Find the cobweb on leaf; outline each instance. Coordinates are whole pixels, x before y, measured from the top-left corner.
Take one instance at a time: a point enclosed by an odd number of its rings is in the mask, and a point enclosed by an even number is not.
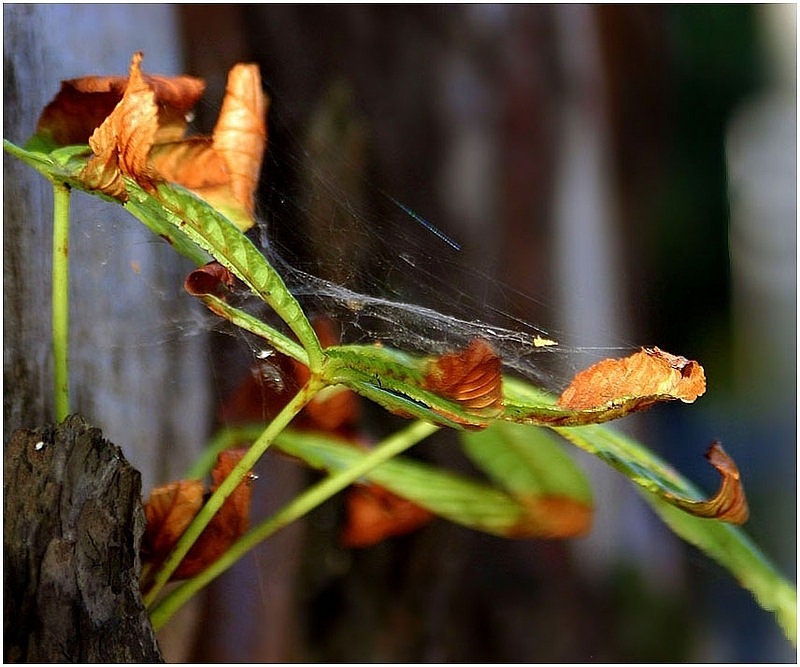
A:
[[[575,372],[594,360],[595,348],[574,346],[502,308],[504,303],[523,300],[531,304],[531,310],[541,310],[540,304],[465,264],[459,245],[423,218],[359,176],[343,175],[341,163],[333,174],[324,169],[325,161],[297,144],[288,152],[272,146],[267,157],[274,173],[301,173],[302,187],[277,180],[266,183],[266,197],[261,201],[262,218],[253,237],[310,317],[326,316],[338,325],[344,343],[379,343],[412,353],[437,356],[463,348],[475,337],[488,341],[501,358],[506,371],[524,377],[541,387],[558,392]],[[277,229],[290,230],[288,235],[275,234]]]

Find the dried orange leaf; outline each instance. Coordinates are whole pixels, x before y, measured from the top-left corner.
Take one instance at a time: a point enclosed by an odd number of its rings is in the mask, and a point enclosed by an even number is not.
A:
[[[112,111],[122,98],[128,83],[128,77],[114,76],[88,76],[62,82],[58,94],[44,109],[37,123],[37,134],[47,136],[55,144],[61,146],[87,143],[92,133]],[[188,76],[169,77],[157,75],[145,75],[144,79],[154,91],[159,109],[159,131],[156,141],[170,141],[182,137],[186,126],[186,115],[195,105],[202,95],[205,87],[204,80]]]
[[[267,98],[263,92],[258,66],[250,64],[237,64],[231,69],[221,111],[212,137],[199,137],[155,145],[150,154],[150,164],[164,180],[182,185],[207,201],[224,214],[243,232],[254,225],[254,198],[266,143],[266,122]]]
[[[207,193],[219,188],[227,188],[230,180],[226,164],[220,155],[215,151],[210,137],[192,137],[181,141],[176,141],[154,145],[150,154],[150,164],[165,180],[180,184],[205,198]]]
[[[110,196],[124,201],[128,199],[124,183],[123,176],[131,177],[144,187],[151,187],[156,177],[148,167],[148,156],[158,129],[158,107],[155,101],[155,93],[142,77],[141,66],[142,53],[136,53],[132,60],[128,82],[122,99],[112,112],[93,133],[89,139],[89,144],[94,154],[82,171],[80,178],[90,188],[99,190]]]
[[[158,564],[166,558],[203,504],[204,500],[203,483],[197,480],[187,480],[171,483],[155,489],[145,505],[146,525],[142,549],[143,562]],[[245,479],[232,493],[198,538],[170,579],[175,580],[191,577],[206,568],[228,549],[233,542],[247,531],[249,524],[249,509],[252,492],[249,479]],[[212,474],[211,492],[215,491],[242,457],[244,450],[229,450],[221,453]]]
[[[719,442],[713,442],[706,453],[706,457],[714,468],[719,472],[722,478],[720,487],[716,494],[707,501],[690,501],[683,498],[670,498],[673,502],[688,512],[696,516],[716,519],[739,525],[745,523],[749,516],[749,510],[738,468],[733,460],[723,449]]]
[[[656,402],[678,399],[687,402],[692,402],[705,392],[705,378],[703,368],[696,362],[664,352],[657,348],[644,348],[638,352],[622,359],[606,359],[577,374],[570,385],[559,398],[558,406],[574,410],[591,410],[633,399],[635,403],[629,411],[645,408]]]
[[[407,534],[428,523],[434,515],[422,507],[375,484],[353,486],[348,493],[346,501],[347,505],[347,523],[340,536],[341,545],[348,548],[366,547],[391,537]]]
[[[430,362],[427,369],[424,382],[425,389],[458,403],[466,410],[488,416],[499,414],[501,410],[502,382],[500,370],[501,362],[489,343],[476,337],[463,351],[443,356]]]
[[[224,100],[217,123],[213,132],[213,148],[223,158],[230,176],[230,186],[235,199],[252,218],[254,211],[254,195],[258,181],[267,138],[266,117],[268,100],[262,89],[259,67],[253,64],[237,64],[229,72]]]

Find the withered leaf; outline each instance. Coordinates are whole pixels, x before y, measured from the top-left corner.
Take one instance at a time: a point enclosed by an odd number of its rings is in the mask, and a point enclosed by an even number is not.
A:
[[[159,564],[166,558],[204,503],[205,495],[202,482],[198,480],[184,480],[155,488],[145,505],[146,526],[142,544],[142,558],[145,563]],[[187,554],[172,576],[172,580],[184,579],[193,576],[207,567],[228,549],[232,543],[247,531],[249,524],[249,509],[252,492],[249,479],[245,479],[230,495]],[[244,450],[228,450],[221,453],[212,474],[213,482],[209,492],[213,493],[228,475],[244,454]]]
[[[200,480],[182,480],[159,486],[154,489],[144,506],[146,526],[142,541],[142,557],[145,562],[160,560],[168,554],[203,505],[204,486]]]
[[[712,518],[739,525],[745,523],[749,517],[749,510],[738,468],[733,460],[724,450],[719,442],[713,442],[706,453],[706,457],[714,468],[720,473],[722,479],[720,487],[715,495],[707,501],[691,501],[678,497],[672,498],[675,503],[686,511],[696,516],[707,518]]]
[[[125,202],[128,198],[123,177],[131,177],[144,187],[152,187],[156,175],[148,167],[148,156],[158,130],[158,110],[153,89],[144,80],[141,71],[142,53],[136,53],[132,60],[128,82],[123,97],[111,113],[93,133],[89,139],[89,144],[94,154],[81,172],[80,178],[90,188],[97,190]]]
[[[37,123],[36,133],[46,136],[55,144],[61,146],[87,143],[92,133],[112,111],[122,98],[128,83],[128,77],[114,76],[87,76],[62,82],[58,94],[44,109]],[[158,110],[158,133],[155,141],[172,141],[183,136],[186,125],[186,114],[193,108],[204,92],[205,85],[202,79],[189,76],[175,76],[145,75],[144,79],[155,93]]]
[[[142,55],[141,51],[133,56],[128,77],[90,77],[63,83],[61,91],[40,117],[38,132],[56,142],[88,142],[94,154],[79,176],[86,186],[123,201],[128,201],[123,178],[128,177],[150,191],[158,181],[168,181],[186,187],[223,213],[243,232],[254,224],[254,198],[266,143],[266,116],[268,100],[262,89],[258,66],[251,64],[237,64],[231,69],[220,115],[212,137],[185,137],[186,115],[202,94],[205,83],[191,77],[145,76],[141,70]]]
[[[459,404],[468,411],[488,416],[499,414],[501,410],[502,388],[501,361],[488,342],[475,337],[463,351],[442,356],[430,362],[426,371],[424,388]]]
[[[223,159],[228,169],[231,190],[234,198],[245,210],[251,218],[254,212],[254,195],[257,185],[267,139],[266,116],[269,101],[263,92],[258,65],[252,64],[237,64],[230,70],[221,111],[212,135],[214,149]]]
[[[427,523],[433,518],[433,514],[424,508],[387,490],[377,484],[364,484],[351,487],[346,497],[347,523],[340,536],[340,541],[343,546],[349,548],[366,547],[391,537],[410,533]]]
[[[212,261],[199,268],[194,270],[189,273],[185,280],[184,285],[185,290],[190,294],[194,296],[200,296],[209,294],[221,297],[231,288],[235,285],[236,279],[233,273],[228,269],[218,262]]]
[[[149,158],[152,166],[165,180],[180,184],[198,194],[210,192],[227,187],[230,180],[225,162],[219,154],[215,151],[210,137],[197,136],[181,140],[158,144],[152,147]]]
[[[258,65],[239,63],[229,71],[226,91],[219,117],[211,138],[201,137],[155,146],[151,154],[151,164],[165,180],[183,185],[218,209],[243,231],[254,225],[254,198],[267,139],[266,118],[268,100],[262,89]]]
[[[558,400],[558,406],[575,410],[587,410],[602,407],[635,398],[636,405],[630,411],[647,407],[656,402],[678,399],[685,402],[692,402],[705,392],[705,378],[703,368],[696,362],[664,352],[657,348],[644,348],[638,352],[622,359],[605,359],[577,374]]]

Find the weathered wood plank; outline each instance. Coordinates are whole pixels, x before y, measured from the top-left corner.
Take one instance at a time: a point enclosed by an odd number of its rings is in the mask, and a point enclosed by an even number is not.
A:
[[[124,458],[119,448],[104,439],[99,429],[91,427],[79,415],[72,415],[60,425],[14,432],[4,455],[4,660],[11,662],[95,662],[106,663],[163,661],[139,591],[139,549],[145,522],[141,501],[141,476]]]

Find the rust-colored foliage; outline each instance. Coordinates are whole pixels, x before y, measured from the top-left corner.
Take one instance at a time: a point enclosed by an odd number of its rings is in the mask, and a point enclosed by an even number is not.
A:
[[[48,137],[55,144],[61,146],[87,143],[92,133],[110,114],[123,97],[129,82],[128,77],[108,76],[88,76],[62,82],[58,95],[44,108],[37,124],[37,134]],[[158,131],[156,142],[173,141],[182,138],[186,127],[186,115],[196,104],[204,92],[205,84],[202,79],[189,76],[168,77],[155,75],[144,75],[145,83],[155,92],[155,100],[158,106]]]
[[[442,356],[430,362],[425,377],[425,388],[445,398],[455,401],[467,410],[487,416],[498,415],[501,409],[502,390],[501,361],[488,342],[475,337],[465,349],[459,352]]]
[[[145,563],[159,564],[166,558],[204,503],[206,495],[201,480],[184,480],[170,483],[154,489],[145,505],[146,526],[142,544],[142,558]],[[189,578],[205,569],[229,548],[231,544],[247,531],[249,523],[249,510],[252,492],[250,478],[246,478],[230,495],[187,554],[172,576],[172,580]],[[212,474],[212,483],[209,493],[214,492],[242,457],[244,450],[228,450],[221,453]]]
[[[346,495],[347,523],[340,536],[341,545],[348,548],[366,547],[391,537],[410,533],[429,522],[434,516],[426,509],[375,484],[359,484],[351,487]]]
[[[231,69],[221,112],[212,137],[185,137],[187,112],[196,104],[204,89],[204,81],[190,77],[145,76],[141,70],[142,53],[136,53],[132,60],[128,77],[90,77],[64,82],[58,95],[45,109],[37,124],[37,132],[59,145],[88,142],[94,154],[79,176],[85,185],[122,201],[128,201],[123,178],[129,177],[148,190],[160,181],[168,181],[188,188],[224,213],[243,231],[253,225],[254,197],[267,138],[266,119],[268,100],[262,90],[258,66],[250,64],[237,64]]]
[[[636,409],[642,409],[661,401],[678,399],[685,402],[692,402],[705,392],[706,385],[703,368],[696,362],[664,352],[657,348],[644,348],[638,352],[622,359],[606,359],[577,374],[558,400],[559,406],[575,410],[585,410],[607,406],[626,399],[636,399]]]

